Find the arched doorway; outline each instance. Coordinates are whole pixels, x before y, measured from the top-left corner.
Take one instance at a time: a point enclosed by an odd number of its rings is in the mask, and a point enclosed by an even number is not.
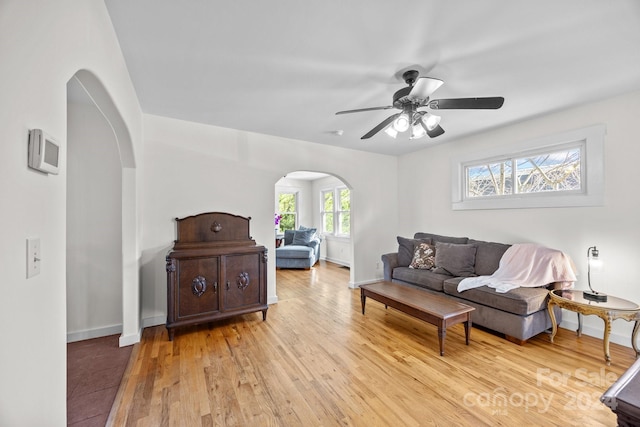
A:
[[[353,244],[352,233],[353,226],[351,211],[351,197],[353,190],[349,184],[342,178],[328,173],[313,171],[294,171],[287,174],[275,183],[274,199],[275,213],[279,212],[283,207],[281,201],[282,195],[289,195],[288,200],[296,199],[296,219],[295,223],[297,227],[302,226],[316,228],[322,237],[320,259],[324,260],[350,268],[350,287],[354,282]],[[344,205],[344,199],[341,203],[341,195],[343,200],[345,195],[349,198]]]
[[[94,74],[81,69],[67,83],[68,108],[67,135],[67,338],[71,341],[121,333],[120,346],[136,343],[140,338],[140,322],[138,270],[136,251],[136,195],[135,164],[131,139],[126,125],[107,91]]]

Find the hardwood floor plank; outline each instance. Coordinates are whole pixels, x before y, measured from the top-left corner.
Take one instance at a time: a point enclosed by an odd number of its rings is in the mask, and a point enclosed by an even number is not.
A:
[[[366,316],[361,313],[359,290],[348,288],[349,270],[324,262],[310,270],[277,270],[279,303],[270,306],[268,320],[264,322],[259,312],[209,324],[179,329],[171,343],[164,327],[146,328],[136,351],[137,356],[123,382],[112,425],[155,426],[456,426],[498,425],[502,426],[549,425],[608,426],[617,424],[615,415],[599,401],[599,396],[635,361],[632,349],[611,343],[612,364],[608,367],[603,361],[602,340],[588,336],[576,337],[575,332],[560,328],[552,345],[547,334],[540,334],[520,346],[480,328],[472,328],[470,345],[466,346],[463,325],[455,325],[447,330],[445,357],[439,356],[437,328],[374,301],[368,301]]]

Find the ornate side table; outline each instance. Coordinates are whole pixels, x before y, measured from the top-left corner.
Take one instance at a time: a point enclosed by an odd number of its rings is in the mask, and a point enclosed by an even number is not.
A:
[[[604,333],[603,342],[605,361],[609,366],[611,359],[609,349],[609,338],[611,330],[611,324],[613,320],[622,319],[635,322],[631,339],[631,343],[637,358],[640,354],[636,344],[636,340],[640,327],[640,306],[636,303],[609,295],[606,301],[602,302],[598,301],[594,301],[584,298],[583,291],[579,290],[565,290],[560,289],[551,291],[549,295],[548,310],[552,324],[552,332],[550,338],[552,343],[557,331],[557,323],[553,309],[553,305],[578,313],[578,322],[579,326],[577,332],[578,336],[581,336],[582,328],[582,320],[581,315],[595,315],[604,320]]]

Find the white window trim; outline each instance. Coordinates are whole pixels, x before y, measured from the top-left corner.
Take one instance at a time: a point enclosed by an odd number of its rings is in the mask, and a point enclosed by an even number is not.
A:
[[[341,210],[339,204],[340,206],[340,200],[339,193],[343,190],[349,190],[349,202],[351,198],[351,194],[349,189],[345,186],[337,186],[334,191],[334,209],[336,217],[334,220],[338,226],[335,230],[335,236],[347,239],[350,238],[350,234],[339,233],[342,216],[346,211],[351,215],[351,210],[347,211]]]
[[[531,208],[602,206],[604,202],[604,136],[606,132],[605,125],[599,124],[533,140],[523,141],[510,145],[507,149],[503,147],[457,157],[452,159],[452,210],[459,210]],[[546,150],[550,151],[565,147],[576,146],[583,143],[583,190],[574,192],[558,192],[527,194],[515,194],[503,196],[480,198],[465,198],[466,184],[465,167],[470,164],[489,163],[497,159],[502,159],[506,156],[516,158],[523,157],[533,153]]]
[[[294,230],[298,228],[299,214],[299,190],[295,189],[289,189],[285,190],[278,190],[278,203],[281,194],[293,194],[295,199],[295,208],[296,208],[295,212],[281,212],[277,210],[278,214],[294,214]],[[280,229],[278,224],[277,228]],[[277,207],[279,208],[279,202]]]
[[[321,227],[321,231],[324,236],[334,236],[336,231],[335,206],[335,188],[324,188],[320,190],[320,206],[321,208],[320,213]],[[332,212],[331,212],[334,216],[333,223],[334,221],[334,229],[332,233],[330,233],[324,230],[325,220],[324,215],[329,212],[324,210],[324,197],[325,193],[331,193],[333,198],[334,198],[333,202],[334,208]]]
[[[328,187],[320,189],[320,205],[322,208],[320,212],[321,220],[323,220],[324,208],[324,199],[323,197],[324,193],[331,192],[333,195],[333,205],[334,227],[333,233],[323,232],[321,233],[325,236],[329,236],[338,239],[349,240],[351,236],[350,234],[344,234],[338,233],[339,227],[339,222],[340,213],[347,212],[351,214],[351,210],[347,211],[343,211],[338,209],[339,199],[339,192],[344,189],[349,190],[351,200],[351,191],[348,187],[344,185],[333,187]],[[322,223],[322,227],[324,227],[324,223]]]

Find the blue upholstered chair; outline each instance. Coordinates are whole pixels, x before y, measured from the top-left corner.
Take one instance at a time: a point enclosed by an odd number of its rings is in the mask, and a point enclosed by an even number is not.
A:
[[[320,259],[320,239],[317,234],[315,228],[309,228],[301,226],[298,230],[285,230],[283,245],[276,249],[276,268],[288,268],[309,269]]]

